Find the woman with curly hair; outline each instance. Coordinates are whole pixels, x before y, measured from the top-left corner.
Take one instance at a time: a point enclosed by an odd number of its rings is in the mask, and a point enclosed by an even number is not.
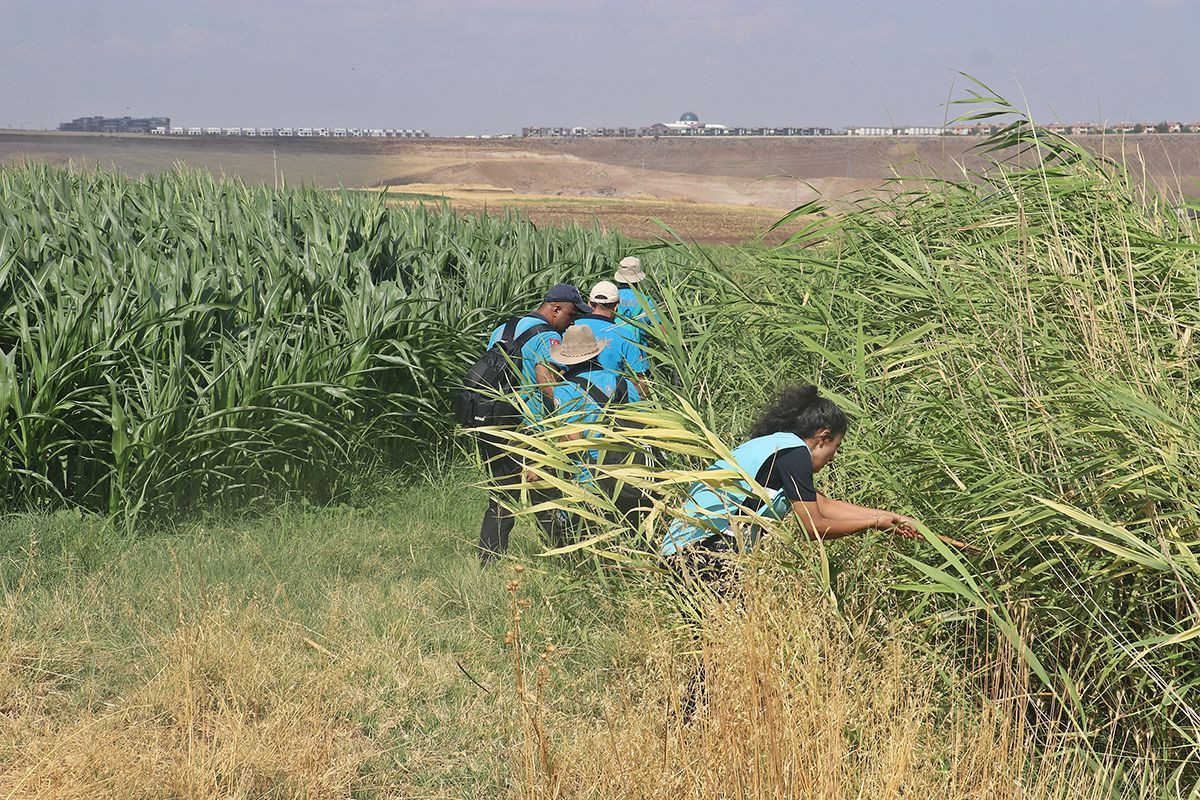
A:
[[[766,489],[771,502],[765,502],[743,478],[730,487],[712,488],[702,483],[694,484],[684,510],[686,518],[674,521],[661,544],[661,552],[664,557],[691,550],[697,555],[739,550],[752,544],[758,529],[752,525],[740,533],[734,526],[735,518],[749,514],[778,518],[795,511],[808,536],[821,539],[834,539],[872,529],[890,529],[910,539],[918,535],[911,519],[896,513],[834,500],[814,490],[813,475],[832,462],[848,427],[847,415],[832,401],[819,395],[815,385],[807,384],[783,388],[763,412],[751,430],[751,439],[730,452],[738,469]],[[735,465],[723,460],[713,465],[712,470],[733,469]]]

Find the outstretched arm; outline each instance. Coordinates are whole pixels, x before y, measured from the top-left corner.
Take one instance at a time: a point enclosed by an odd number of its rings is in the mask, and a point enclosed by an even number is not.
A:
[[[836,500],[818,492],[817,503],[821,510],[822,515],[828,518],[835,519],[859,518],[888,512],[882,509],[865,507],[842,501]]]
[[[912,518],[884,509],[869,509],[865,506],[854,505],[843,500],[836,500],[818,492],[816,506],[821,510],[821,516],[827,519],[862,519],[879,517],[890,518],[898,518],[900,521],[887,526],[908,539],[915,539],[919,535]]]
[[[818,500],[813,502],[795,501],[791,504],[802,525],[811,538],[830,540],[872,529],[896,528],[902,525],[903,518],[899,515],[884,511],[878,511],[846,504],[842,505],[855,509],[853,513],[843,508],[835,510],[836,516],[829,516],[823,512],[821,500],[826,499],[818,495]]]

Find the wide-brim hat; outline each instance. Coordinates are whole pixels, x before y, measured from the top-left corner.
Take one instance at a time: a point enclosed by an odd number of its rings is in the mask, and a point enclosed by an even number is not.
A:
[[[620,261],[619,267],[614,276],[614,280],[621,283],[636,283],[644,279],[647,276],[639,258],[634,256],[627,256]]]
[[[564,365],[572,365],[581,363],[593,358],[603,351],[609,343],[609,339],[596,339],[592,328],[588,325],[573,324],[564,333],[560,343],[550,345],[550,352],[551,358],[558,363]]]

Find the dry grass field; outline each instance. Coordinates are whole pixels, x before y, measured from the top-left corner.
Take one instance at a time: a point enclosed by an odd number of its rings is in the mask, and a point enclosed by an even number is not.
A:
[[[485,186],[455,186],[412,184],[401,187],[388,187],[391,203],[447,203],[463,213],[494,213],[515,212],[539,225],[599,227],[606,230],[617,230],[632,238],[646,240],[679,238],[704,244],[740,243],[753,240],[780,217],[781,211],[773,208],[636,197],[619,198],[565,197],[549,195],[525,195]],[[765,236],[766,241],[782,238],[780,234]]]
[[[894,175],[952,174],[975,163],[970,140],[938,138],[864,138],[834,137],[707,140],[688,139],[586,140],[380,140],[191,138],[14,132],[0,132],[0,164],[28,159],[58,164],[111,167],[130,174],[160,173],[178,162],[261,184],[280,180],[353,188],[388,187],[401,192],[446,196],[457,207],[470,211],[503,207],[520,209],[538,223],[599,222],[639,238],[657,236],[660,220],[681,237],[707,243],[744,241],[789,209],[820,196],[835,203],[875,190]],[[1083,137],[1087,145],[1129,163],[1159,184],[1200,195],[1200,135],[1117,137]]]
[[[1105,797],[1106,773],[1065,752],[1035,757],[1031,731],[1011,700],[1027,690],[1023,675],[1003,653],[981,667],[998,675],[992,699],[982,699],[937,655],[907,647],[903,629],[884,640],[835,616],[814,586],[768,573],[749,583],[740,604],[714,604],[698,640],[683,634],[671,609],[647,601],[645,594],[605,592],[585,570],[538,558],[530,529],[519,526],[512,561],[481,571],[471,551],[482,497],[456,476],[441,482],[372,485],[353,506],[322,509],[285,508],[245,520],[195,522],[151,536],[124,539],[95,518],[70,513],[9,517],[0,530],[0,798],[487,798],[760,798],[940,797],[1010,799]],[[678,710],[698,651],[709,674],[706,701],[686,725]]]

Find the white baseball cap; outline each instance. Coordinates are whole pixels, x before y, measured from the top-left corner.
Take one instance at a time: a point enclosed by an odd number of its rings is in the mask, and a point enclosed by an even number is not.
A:
[[[619,289],[612,281],[599,281],[591,290],[589,297],[589,303],[611,304],[619,302]]]

